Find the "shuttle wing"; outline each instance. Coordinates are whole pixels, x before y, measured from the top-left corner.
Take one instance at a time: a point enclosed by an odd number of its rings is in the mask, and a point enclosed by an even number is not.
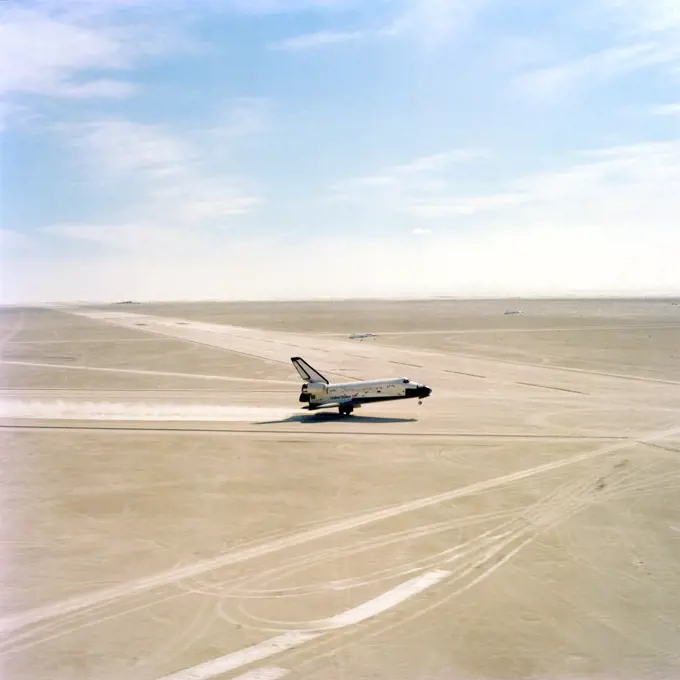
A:
[[[336,408],[346,404],[353,403],[353,399],[348,397],[347,399],[335,400],[327,402],[324,402],[310,406],[311,405],[306,405],[301,407],[302,409],[311,410],[315,410],[327,408]],[[353,404],[355,408],[359,408],[362,406],[359,404]]]

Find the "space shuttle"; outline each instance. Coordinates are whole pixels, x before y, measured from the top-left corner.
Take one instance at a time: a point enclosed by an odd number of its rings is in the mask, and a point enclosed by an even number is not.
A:
[[[432,393],[431,388],[423,384],[413,382],[407,378],[393,378],[343,383],[331,383],[320,373],[301,357],[292,357],[291,361],[304,382],[298,401],[307,405],[301,407],[310,411],[325,408],[338,408],[340,415],[347,416],[364,404],[417,398],[420,403]]]

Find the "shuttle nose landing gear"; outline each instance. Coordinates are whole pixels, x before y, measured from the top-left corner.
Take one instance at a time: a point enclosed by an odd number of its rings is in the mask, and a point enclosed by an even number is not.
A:
[[[418,388],[417,396],[419,397],[418,404],[422,406],[423,399],[429,397],[432,392],[432,389],[424,385]]]
[[[342,416],[349,416],[353,411],[353,406],[351,405],[344,405],[339,407],[339,414]]]

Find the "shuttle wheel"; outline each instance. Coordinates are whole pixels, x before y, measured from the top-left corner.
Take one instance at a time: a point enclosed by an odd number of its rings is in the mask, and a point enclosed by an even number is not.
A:
[[[340,415],[345,416],[349,415],[353,412],[353,408],[350,404],[350,406],[341,406],[339,407],[339,411]]]

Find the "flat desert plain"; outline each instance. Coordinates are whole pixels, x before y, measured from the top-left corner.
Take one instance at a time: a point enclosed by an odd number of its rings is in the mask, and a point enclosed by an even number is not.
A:
[[[305,679],[334,680],[667,679],[680,677],[680,306],[671,300],[531,300],[124,304],[2,309],[0,529],[3,549],[0,664],[7,680],[104,680]],[[404,376],[432,387],[430,399],[363,406],[345,419],[333,411],[309,415],[299,408],[300,379],[289,361],[299,354],[334,381]],[[379,335],[361,342],[347,338],[363,331]]]

